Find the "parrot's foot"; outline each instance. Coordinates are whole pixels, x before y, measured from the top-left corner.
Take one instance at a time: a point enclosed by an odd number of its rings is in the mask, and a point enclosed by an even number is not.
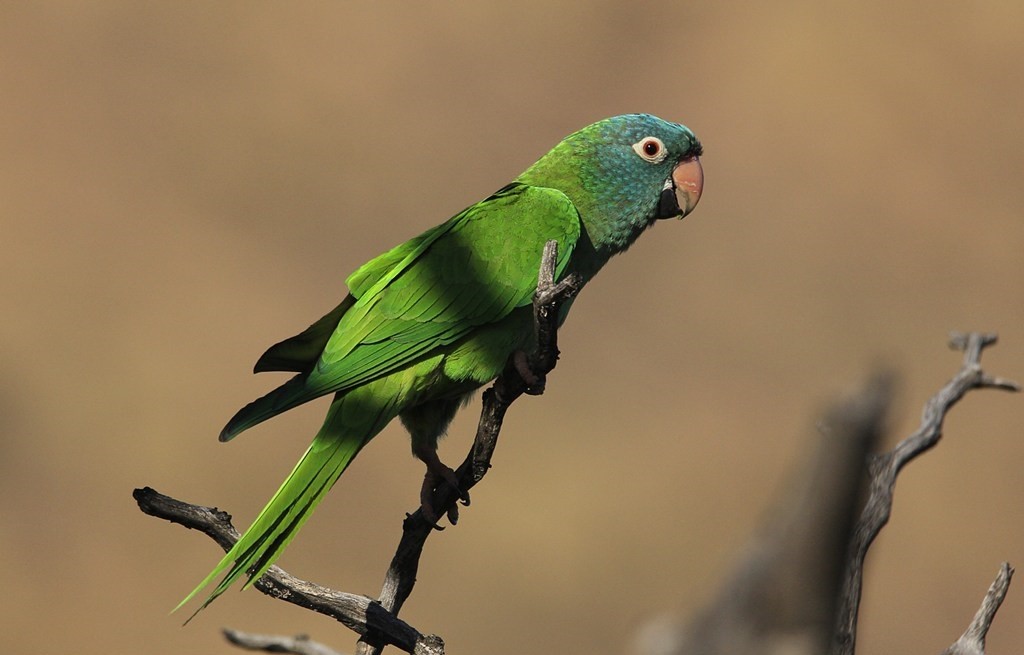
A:
[[[463,503],[468,505],[468,495],[463,493],[459,487],[453,470],[445,466],[442,473],[428,469],[425,475],[420,494],[421,510],[426,520],[439,530],[444,529],[438,525],[441,517],[433,505],[432,500],[433,492],[442,484],[447,484],[457,491]],[[446,514],[448,519],[452,525],[456,525],[459,519],[458,504],[450,506]]]
[[[433,493],[441,484],[447,484],[457,493],[462,504],[468,506],[470,502],[469,494],[460,488],[457,477],[453,469],[442,463],[438,457],[434,448],[427,447],[414,449],[414,455],[425,463],[427,469],[420,492],[421,510],[426,520],[439,530],[444,529],[437,524],[441,517],[433,506]],[[459,516],[457,503],[447,510],[446,514],[452,525],[457,524]]]
[[[526,352],[518,350],[513,353],[512,360],[513,365],[520,377],[526,385],[525,393],[529,395],[540,395],[544,392],[546,380],[544,376],[539,376],[533,371],[528,359]]]

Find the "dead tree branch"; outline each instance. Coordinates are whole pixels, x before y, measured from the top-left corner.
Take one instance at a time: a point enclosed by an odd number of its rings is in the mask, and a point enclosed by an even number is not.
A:
[[[279,567],[273,565],[253,586],[262,593],[333,618],[359,634],[371,635],[385,643],[394,645],[406,652],[426,655],[430,653],[443,653],[440,638],[433,635],[424,635],[382,608],[378,602],[365,596],[336,591],[292,576]],[[133,496],[144,513],[202,532],[211,538],[225,551],[229,550],[238,538],[240,533],[232,526],[230,514],[214,508],[190,504],[159,493],[148,487],[134,490]]]
[[[840,600],[840,606],[832,651],[833,655],[850,655],[854,653],[858,612],[862,590],[864,559],[873,541],[890,518],[896,479],[900,471],[907,463],[936,445],[942,437],[942,427],[947,412],[970,390],[990,388],[1008,391],[1020,391],[1020,385],[1012,381],[987,375],[981,368],[980,359],[983,349],[996,343],[996,334],[969,333],[951,335],[950,346],[964,351],[963,363],[958,373],[934,396],[925,405],[920,426],[916,432],[903,440],[892,450],[883,454],[871,456],[868,461],[869,485],[869,496],[853,534],[849,552],[849,560]]]
[[[651,626],[641,652],[677,655],[773,654],[781,652],[810,655],[828,650],[845,560],[844,553],[863,491],[865,458],[881,438],[892,395],[893,376],[884,374],[874,377],[862,391],[830,407],[820,425],[817,444],[802,467],[795,472],[785,490],[775,502],[726,584],[722,586],[715,599],[684,628]]]
[[[343,655],[338,652],[303,635],[293,637],[271,636],[255,634],[229,629],[224,629],[223,634],[229,642],[243,649],[274,653],[285,653],[293,655]]]
[[[926,403],[919,429],[886,454],[869,454],[882,438],[885,413],[891,398],[891,376],[878,376],[860,394],[830,410],[825,418],[819,441],[807,465],[795,474],[786,493],[775,503],[760,531],[751,540],[739,565],[716,599],[685,628],[670,620],[653,623],[643,633],[637,650],[652,655],[715,655],[742,653],[749,655],[776,653],[852,655],[861,590],[865,553],[890,516],[896,475],[909,461],[934,446],[940,440],[945,414],[971,389],[992,388],[1018,392],[1017,383],[988,375],[979,367],[982,350],[996,342],[995,335],[973,333],[953,336],[950,345],[964,351],[963,364],[955,376]],[[983,655],[984,636],[1009,584],[1009,569],[1005,565],[969,629],[945,655]],[[858,514],[859,500],[866,488],[869,497]]]
[[[991,585],[971,623],[961,637],[942,653],[942,655],[985,655],[985,642],[987,634],[995,615],[1005,598],[1014,570],[1008,563],[1004,562],[1001,566],[996,578]]]
[[[425,635],[396,617],[402,605],[412,592],[424,543],[432,531],[438,528],[418,510],[403,521],[403,534],[386,576],[379,600],[334,590],[296,578],[274,565],[254,585],[260,592],[334,618],[360,635],[356,653],[378,653],[388,644],[415,655],[444,655],[444,641],[436,635]],[[462,492],[467,491],[482,479],[489,468],[505,414],[510,405],[524,393],[535,395],[543,392],[544,379],[558,361],[557,330],[561,306],[577,294],[582,285],[581,279],[573,273],[556,283],[554,279],[558,242],[550,241],[545,246],[533,305],[537,340],[535,352],[526,358],[526,370],[511,361],[494,383],[483,395],[483,406],[474,444],[456,473]],[[230,515],[215,508],[189,504],[161,494],[148,487],[134,490],[133,496],[144,513],[203,532],[227,552],[240,535],[232,525]],[[445,484],[434,492],[432,506],[442,514],[459,500],[458,493]],[[296,644],[293,638],[249,635],[266,647],[279,648]],[[275,650],[271,652],[296,652],[285,650]]]

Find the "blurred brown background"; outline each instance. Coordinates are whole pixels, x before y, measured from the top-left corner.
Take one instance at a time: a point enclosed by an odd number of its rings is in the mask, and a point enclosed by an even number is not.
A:
[[[585,291],[562,335],[563,360],[542,399],[524,399],[511,413],[491,473],[457,527],[431,539],[405,619],[445,637],[452,653],[623,653],[640,625],[661,612],[689,613],[709,599],[813,435],[813,422],[824,404],[884,363],[904,374],[892,438],[915,428],[923,401],[952,375],[960,360],[944,346],[949,329],[997,330],[1003,341],[983,359],[990,372],[1024,379],[1024,37],[1021,2],[779,2],[762,9],[731,3],[375,3],[18,3],[0,8],[0,292],[5,310],[0,326],[0,561],[4,562],[0,644],[6,652],[229,652],[218,626],[312,636],[349,649],[352,635],[327,620],[249,592],[228,594],[186,628],[168,612],[220,557],[209,539],[139,514],[129,494],[138,485],[228,509],[245,525],[295,463],[322,418],[323,404],[293,412],[225,446],[215,436],[231,413],[279,379],[248,374],[264,347],[303,328],[343,296],[343,280],[358,264],[501,187],[567,133],[607,115],[641,110],[686,123],[705,141],[706,191],[698,211],[681,223],[660,224]],[[911,465],[899,480],[894,518],[870,554],[860,653],[938,652],[964,629],[1002,559],[1024,566],[1024,405],[1019,397],[979,391],[955,408],[939,448]],[[366,450],[281,560],[291,572],[352,592],[376,595],[405,511],[415,508],[421,470],[397,424]],[[990,653],[1015,652],[1024,642],[1024,581],[1015,583],[990,635]],[[461,459],[475,415],[470,409],[441,448],[444,458]]]

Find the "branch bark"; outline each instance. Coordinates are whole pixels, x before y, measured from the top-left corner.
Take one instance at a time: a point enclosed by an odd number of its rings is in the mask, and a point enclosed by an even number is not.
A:
[[[286,653],[294,655],[343,655],[338,652],[303,635],[299,635],[295,637],[271,636],[251,633],[228,629],[224,629],[223,634],[230,643],[244,649],[258,651],[276,653]]]
[[[1001,566],[996,578],[991,585],[971,623],[961,637],[942,653],[942,655],[985,655],[985,642],[987,634],[995,615],[1005,598],[1014,570],[1008,563],[1004,562]]]
[[[443,652],[443,642],[434,635],[425,635],[381,607],[378,602],[365,596],[336,591],[292,576],[279,567],[273,565],[253,586],[263,593],[332,618],[360,634],[370,635],[384,643],[392,644],[406,652],[426,655]],[[240,533],[232,526],[230,514],[215,508],[190,504],[159,493],[148,487],[134,490],[133,495],[143,513],[205,533],[227,552],[237,540]]]

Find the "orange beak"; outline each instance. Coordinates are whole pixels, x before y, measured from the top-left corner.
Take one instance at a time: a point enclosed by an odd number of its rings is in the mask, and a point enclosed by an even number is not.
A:
[[[701,197],[704,181],[702,168],[699,157],[693,157],[682,161],[674,169],[671,176],[671,184],[674,189],[677,204],[681,212],[680,219],[692,212]],[[665,181],[667,186],[670,181]]]

